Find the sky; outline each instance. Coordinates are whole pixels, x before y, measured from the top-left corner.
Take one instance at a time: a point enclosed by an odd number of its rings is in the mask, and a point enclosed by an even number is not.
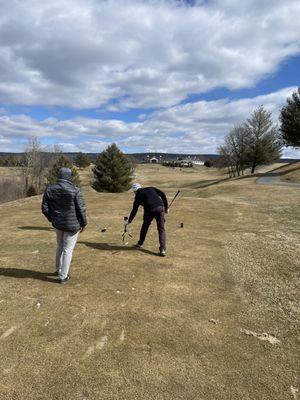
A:
[[[163,152],[205,154],[216,153],[226,134],[235,126],[245,121],[258,106],[262,105],[271,112],[275,124],[279,124],[278,116],[281,108],[300,84],[300,0],[180,0],[50,0],[43,2],[36,0],[0,0],[0,152],[23,152],[29,138],[35,136],[47,150],[58,144],[63,151],[101,152],[114,141],[124,152]],[[284,148],[283,157],[300,158],[300,150]]]

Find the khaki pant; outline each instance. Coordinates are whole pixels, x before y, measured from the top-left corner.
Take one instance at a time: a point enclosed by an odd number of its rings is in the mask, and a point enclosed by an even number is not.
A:
[[[68,275],[71,262],[72,258],[73,251],[76,244],[79,232],[71,232],[63,231],[56,229],[57,242],[56,259],[56,271],[58,272],[60,279],[65,279]]]

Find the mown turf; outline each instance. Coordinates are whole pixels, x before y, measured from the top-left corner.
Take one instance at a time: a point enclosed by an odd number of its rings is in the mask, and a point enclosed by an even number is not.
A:
[[[62,287],[51,274],[54,269],[55,233],[40,213],[40,196],[0,206],[1,269],[0,274],[0,399],[17,399],[77,400],[120,399],[248,400],[293,399],[299,386],[299,193],[300,189],[256,185],[254,179],[221,182],[204,188],[196,183],[225,178],[216,171],[201,169],[191,172],[170,170],[156,166],[140,166],[137,171],[137,178],[141,183],[154,184],[166,189],[170,198],[179,186],[184,189],[167,218],[168,256],[164,259],[157,257],[157,230],[152,226],[143,251],[134,250],[131,246],[138,238],[141,211],[130,229],[134,237],[126,247],[121,242],[122,218],[131,210],[132,194],[99,194],[84,186],[84,192],[89,214],[97,223],[106,225],[108,229],[103,235],[91,221],[87,229],[79,238],[70,272],[71,282]],[[276,345],[244,333],[244,329],[258,334],[266,332],[281,342]]]

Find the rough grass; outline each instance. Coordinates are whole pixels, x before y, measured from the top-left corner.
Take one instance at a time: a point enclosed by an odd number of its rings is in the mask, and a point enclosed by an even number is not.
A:
[[[286,175],[285,178],[286,181],[297,183],[300,183],[300,167],[299,170],[293,172]]]
[[[22,168],[4,167],[0,167],[0,204],[6,202],[14,200],[21,198],[25,196],[25,191],[24,182],[22,178]]]
[[[85,187],[85,196],[89,214],[96,222],[107,226],[107,233],[101,234],[91,220],[86,231],[80,235],[71,268],[71,282],[61,287],[52,275],[56,235],[40,212],[40,196],[0,206],[0,238],[1,242],[0,299],[0,398],[4,400],[18,399],[77,400],[90,399],[187,400],[245,400],[296,399],[299,382],[299,189],[255,185],[255,178],[223,182],[202,188],[197,183],[224,178],[218,171],[201,169],[191,172],[144,165],[137,169],[137,181],[165,188],[170,198],[177,188],[182,188],[182,193],[167,218],[168,256],[164,259],[157,257],[157,230],[152,226],[143,251],[136,251],[130,245],[137,240],[141,217],[141,211],[130,229],[134,237],[126,247],[121,243],[122,219],[131,209],[132,194],[99,194]],[[262,332],[281,341],[277,345],[259,339]],[[245,334],[249,331],[259,335]]]
[[[16,167],[0,167],[0,179],[3,178],[17,177],[21,176],[22,170],[22,168]]]
[[[300,161],[296,163],[293,163],[290,167],[290,172],[288,172],[285,176],[284,174],[283,180],[294,183],[300,183]]]
[[[292,183],[300,183],[300,161],[298,161],[282,166],[284,167],[280,167],[278,170],[283,173],[280,180]]]

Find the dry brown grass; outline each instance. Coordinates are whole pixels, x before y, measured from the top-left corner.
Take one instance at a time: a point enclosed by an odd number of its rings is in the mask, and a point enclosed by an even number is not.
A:
[[[282,180],[293,183],[300,183],[300,160],[299,162],[293,163],[286,167],[286,171],[290,171],[283,176]]]
[[[0,167],[0,178],[7,178],[16,177],[20,177],[22,173],[22,168],[16,167]]]
[[[143,251],[137,251],[121,243],[122,217],[130,211],[132,194],[100,194],[90,190],[84,191],[89,214],[109,229],[102,235],[91,222],[79,239],[71,268],[71,282],[65,286],[58,285],[52,276],[55,245],[54,232],[40,213],[40,196],[0,206],[0,237],[1,241],[0,304],[0,398],[4,400],[18,399],[77,400],[119,399],[158,400],[241,400],[272,400],[293,399],[299,384],[299,189],[255,185],[255,177],[234,181],[212,182],[225,178],[217,170],[175,171],[161,167],[144,165],[137,169],[137,180],[144,184],[154,184],[165,189],[170,198],[177,188],[182,188],[182,194],[167,217],[168,256],[164,259],[157,257],[157,234],[153,225]],[[131,228],[134,238],[130,243],[137,241],[141,212]],[[262,332],[278,339],[280,343],[272,344],[262,338]],[[178,226],[184,221],[184,229]],[[204,187],[206,181],[212,186]]]
[[[0,204],[6,202],[14,200],[21,198],[25,196],[25,186],[24,181],[22,175],[22,168],[6,167],[0,167]]]

